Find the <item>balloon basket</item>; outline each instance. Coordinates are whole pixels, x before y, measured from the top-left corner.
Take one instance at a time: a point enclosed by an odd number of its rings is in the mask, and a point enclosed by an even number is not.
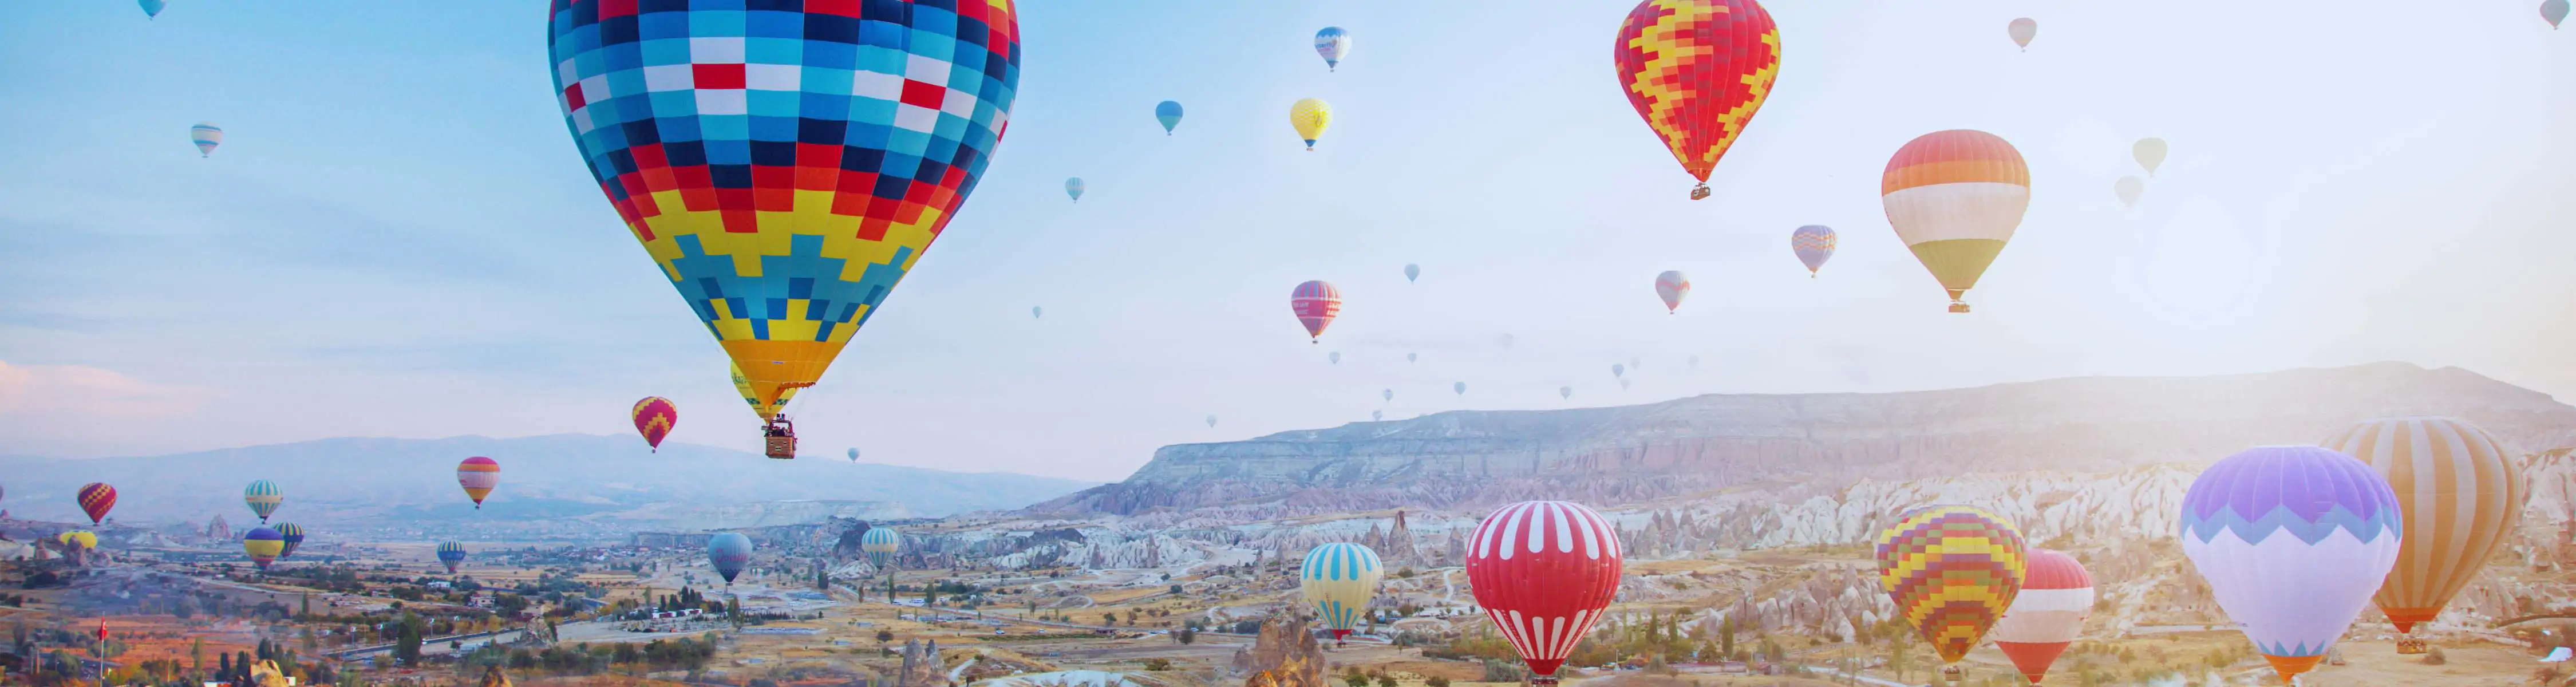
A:
[[[1948,307],[1948,312],[1953,313],[1958,313],[1962,314],[1970,312],[1970,306],[1962,302],[1953,302]]]
[[[1964,670],[1961,666],[1953,665],[1948,665],[1943,667],[1941,674],[1944,682],[1953,685],[1965,684]]]
[[[796,449],[796,438],[793,432],[792,422],[786,420],[782,418],[768,423],[765,429],[766,436],[765,455],[773,459],[794,459]]]
[[[2396,653],[2402,655],[2419,655],[2427,653],[2428,648],[2425,640],[2411,637],[2405,637],[2397,640],[2396,645]]]
[[[1690,192],[1690,199],[1695,200],[1700,200],[1708,198],[1713,192],[1703,183],[1693,188]]]

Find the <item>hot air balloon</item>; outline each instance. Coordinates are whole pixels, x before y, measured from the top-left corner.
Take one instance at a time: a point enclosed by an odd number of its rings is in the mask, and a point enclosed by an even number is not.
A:
[[[755,412],[757,416],[764,418],[774,418],[780,415],[784,406],[796,395],[797,389],[793,388],[784,389],[774,401],[764,403],[759,397],[758,393],[752,389],[749,379],[743,375],[738,364],[729,363],[735,387],[747,403]]]
[[[2076,558],[2053,550],[2033,548],[2028,551],[2022,587],[2000,620],[1996,621],[1990,635],[1999,649],[2020,669],[2031,684],[2039,684],[2054,661],[2080,633],[2096,599],[2090,575]]]
[[[282,491],[273,481],[263,479],[253,481],[246,486],[244,493],[244,501],[253,513],[259,517],[263,524],[268,518],[282,502]]]
[[[1970,130],[1947,130],[1919,136],[1900,149],[1889,161],[1882,179],[1883,206],[1895,231],[1951,296],[1950,313],[1967,313],[1970,307],[1958,299],[1973,286],[2009,240],[2030,203],[2029,174],[2020,154],[2008,142],[1991,134]]]
[[[1370,548],[1356,543],[1336,542],[1321,545],[1307,551],[1301,567],[1301,590],[1306,601],[1314,606],[1320,619],[1336,640],[1342,643],[1363,617],[1363,613],[1378,587],[1383,572],[1379,556]]]
[[[275,530],[264,526],[254,528],[243,536],[242,545],[245,553],[258,569],[265,570],[282,552],[285,545],[282,534]]]
[[[1694,200],[1711,194],[1706,183],[1712,171],[1762,105],[1777,76],[1781,45],[1772,17],[1754,0],[1643,0],[1626,17],[1613,44],[1617,82],[1637,112],[1699,184],[1690,192]]]
[[[1416,353],[1409,352],[1406,357],[1407,357],[1408,363],[1413,363],[1417,362],[1418,358]]]
[[[729,586],[746,567],[753,548],[752,543],[745,535],[737,532],[722,532],[711,537],[707,545],[708,562]]]
[[[1325,101],[1315,98],[1304,98],[1292,104],[1290,115],[1291,124],[1305,144],[1308,151],[1313,151],[1315,144],[1332,121],[1332,113],[1330,107]]]
[[[167,4],[165,0],[137,0],[141,9],[146,12],[148,18],[156,18],[159,13],[165,8]]]
[[[862,534],[861,549],[874,567],[885,570],[900,548],[901,539],[895,530],[885,527],[873,527]]]
[[[2400,555],[2403,521],[2395,491],[2370,465],[2328,448],[2275,446],[2249,449],[2217,462],[2197,477],[2184,496],[2179,523],[2184,553],[2209,585],[2217,603],[2269,661],[2284,684],[2315,666],[2367,605]]]
[[[1633,380],[1622,378],[1617,381],[1623,391],[1627,390],[1631,387]]]
[[[857,462],[861,456],[861,452],[858,448],[852,447],[847,450],[848,459],[853,462]]]
[[[600,3],[550,0],[549,65],[569,130],[601,189],[649,256],[740,369],[763,406],[777,404],[788,389],[812,386],[945,227],[977,184],[1007,127],[1021,54],[1015,10],[1008,1],[951,3],[819,3],[747,16],[739,3],[649,3],[636,9],[606,10]],[[766,416],[771,457],[793,458],[792,425]]]
[[[304,530],[298,525],[291,523],[280,523],[274,527],[282,539],[283,545],[277,556],[281,558],[290,557],[300,548],[306,537]]]
[[[1208,427],[1212,428],[1216,426],[1218,421],[1217,417],[1213,415],[1209,415],[1204,419]]]
[[[2145,181],[2135,176],[2124,176],[2115,181],[2114,188],[2115,193],[2125,207],[2133,208],[2145,190]]]
[[[223,137],[223,132],[221,128],[211,123],[201,122],[191,127],[191,137],[194,144],[201,152],[201,157],[210,157],[211,152],[221,144]]]
[[[2554,31],[2569,13],[2570,7],[2568,0],[2544,0],[2540,6],[2541,16],[2552,25]]]
[[[1877,537],[1875,549],[1881,584],[1902,616],[1947,664],[1944,672],[1958,682],[1957,664],[2011,606],[2024,581],[2026,548],[2022,536],[2010,523],[1980,508],[1939,504],[1909,511]]]
[[[1310,335],[1310,342],[1319,343],[1319,336],[1337,315],[1341,305],[1341,299],[1336,288],[1329,283],[1319,280],[1311,280],[1299,284],[1292,292],[1291,301],[1292,311]]]
[[[1403,271],[1409,283],[1417,280],[1421,270],[1418,264],[1407,264]]]
[[[72,530],[59,533],[56,537],[57,543],[75,547],[81,550],[94,550],[97,545],[97,538],[94,532],[83,530]]]
[[[92,518],[94,525],[100,524],[116,503],[117,493],[113,487],[104,483],[88,483],[76,491],[76,501],[85,513]]]
[[[436,546],[436,556],[438,560],[450,574],[456,573],[460,565],[467,557],[467,552],[464,546],[457,542],[449,541]]]
[[[1043,310],[1041,306],[1033,306],[1031,309],[1033,319],[1042,319]]]
[[[1170,136],[1182,119],[1184,113],[1182,105],[1175,101],[1168,100],[1158,103],[1155,109],[1156,119],[1167,132]]]
[[[1668,308],[1668,314],[1673,314],[1678,306],[1690,291],[1690,281],[1681,271],[1669,270],[1658,275],[1654,282],[1654,290]]]
[[[2364,461],[2391,485],[2403,521],[2402,546],[2391,571],[2372,599],[2399,631],[2410,635],[2414,624],[2432,621],[2455,595],[2478,575],[2514,533],[2529,493],[2528,483],[2511,450],[2485,431],[2465,421],[2446,417],[2417,416],[2371,419],[2357,424],[2325,440],[2323,446]],[[2401,636],[2400,654],[2423,651],[2420,638]]]
[[[1622,571],[1621,548],[1614,527],[1597,513],[1579,504],[1560,501],[1532,501],[1508,505],[1487,516],[1471,535],[1465,565],[1474,599],[1530,668],[1535,685],[1556,685],[1556,670],[1590,629],[1617,592]]]
[[[1821,225],[1805,225],[1794,230],[1791,239],[1793,254],[1810,270],[1812,279],[1822,265],[1831,257],[1837,246],[1838,236],[1831,228]]]
[[[492,490],[498,486],[500,468],[492,458],[476,456],[461,461],[457,468],[457,478],[460,485],[479,511],[480,505]]]
[[[1462,396],[1466,389],[1466,384],[1462,381],[1453,384],[1453,389],[1455,393]]]
[[[1065,183],[1065,190],[1068,195],[1074,202],[1078,202],[1085,189],[1085,185],[1082,179],[1078,177],[1069,177]]]
[[[2133,157],[2152,176],[2166,158],[2169,151],[2167,142],[2160,138],[2151,137],[2141,139],[2133,145]]]
[[[1340,353],[1337,351],[1328,353],[1328,359],[1330,363],[1337,364],[1341,357]]]
[[[2012,20],[2008,25],[2008,33],[2012,40],[2024,51],[2034,38],[2039,26],[2034,19],[2024,17]]]
[[[1611,367],[1614,377],[1623,377],[1627,367],[1625,364],[1614,363]]]
[[[1314,45],[1317,53],[1326,61],[1329,71],[1337,71],[1338,62],[1349,53],[1351,46],[1351,38],[1348,32],[1339,27],[1325,27],[1316,34]]]
[[[1373,410],[1371,414],[1372,416],[1372,421],[1382,420],[1383,414],[1383,410]]]
[[[631,419],[637,430],[648,443],[653,452],[657,453],[659,444],[676,425],[676,405],[664,397],[649,396],[635,403],[631,411]]]
[[[1382,398],[1386,401],[1390,402],[1394,393],[1391,389],[1386,389],[1382,391]]]
[[[1562,386],[1560,389],[1560,396],[1564,399],[1569,399],[1573,391],[1570,386]]]

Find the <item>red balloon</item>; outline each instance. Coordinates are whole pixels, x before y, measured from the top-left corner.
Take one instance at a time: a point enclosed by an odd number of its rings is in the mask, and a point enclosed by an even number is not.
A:
[[[117,494],[113,487],[104,483],[90,483],[77,490],[76,497],[78,503],[85,513],[93,519],[94,525],[100,524],[116,502]]]
[[[1312,280],[1299,284],[1292,292],[1291,309],[1310,335],[1310,340],[1319,340],[1320,334],[1338,314],[1341,302],[1338,290],[1330,283],[1319,280]]]
[[[658,453],[658,445],[675,426],[677,417],[676,407],[670,400],[657,396],[651,396],[638,401],[631,411],[633,424],[654,451]]]
[[[1559,501],[1530,501],[1505,506],[1487,517],[1473,534],[1465,565],[1475,599],[1527,663],[1539,684],[1555,684],[1554,674],[1616,594],[1622,571],[1621,548],[1613,527],[1602,516],[1581,504]]]

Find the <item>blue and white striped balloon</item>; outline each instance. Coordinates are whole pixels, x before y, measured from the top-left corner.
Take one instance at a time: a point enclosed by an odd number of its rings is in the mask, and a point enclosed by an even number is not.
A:
[[[1338,26],[1322,28],[1316,35],[1314,44],[1317,52],[1327,62],[1328,71],[1337,68],[1338,62],[1349,54],[1351,46],[1351,35],[1346,31]]]
[[[1341,542],[1322,545],[1308,551],[1301,570],[1302,591],[1304,596],[1316,609],[1319,617],[1337,640],[1346,637],[1364,616],[1365,609],[1376,590],[1383,573],[1380,558],[1372,549],[1356,543]]]

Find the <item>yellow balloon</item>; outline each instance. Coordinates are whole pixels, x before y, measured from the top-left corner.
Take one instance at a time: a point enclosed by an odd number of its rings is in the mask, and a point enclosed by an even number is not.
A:
[[[787,387],[781,389],[776,400],[771,403],[762,403],[737,362],[730,365],[733,383],[744,399],[760,417],[764,421],[776,418],[784,407],[796,394],[800,387]]]
[[[89,531],[76,530],[60,533],[57,538],[58,542],[64,544],[74,544],[84,550],[95,549],[97,542],[96,535]]]
[[[1307,98],[1298,101],[1291,106],[1290,121],[1310,151],[1332,121],[1331,107],[1324,101],[1316,98]]]

